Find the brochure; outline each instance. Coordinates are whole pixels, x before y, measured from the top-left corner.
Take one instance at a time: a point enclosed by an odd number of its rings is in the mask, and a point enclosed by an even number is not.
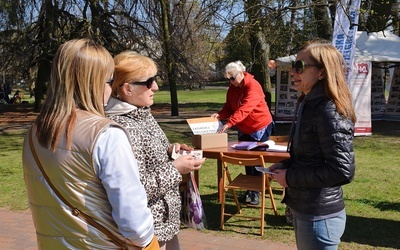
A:
[[[275,175],[276,173],[270,171],[269,168],[259,167],[261,166],[256,166],[255,168],[257,171],[262,172],[268,174]]]
[[[171,158],[175,160],[179,157],[183,155],[191,155],[197,159],[202,159],[203,157],[203,151],[201,150],[193,150],[189,151],[183,150],[178,150],[180,151],[176,152],[175,145],[174,144],[172,151],[172,153]]]
[[[244,141],[240,142],[237,144],[232,145],[233,148],[239,150],[258,150],[262,151],[281,152],[287,152],[287,146],[285,145],[276,145],[274,141],[272,140],[267,140],[269,141],[261,142],[254,142]]]

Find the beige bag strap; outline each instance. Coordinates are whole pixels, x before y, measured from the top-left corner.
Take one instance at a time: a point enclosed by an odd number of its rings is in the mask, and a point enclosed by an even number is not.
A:
[[[128,249],[126,242],[122,240],[112,233],[106,228],[100,224],[91,217],[70,204],[59,192],[52,183],[47,175],[44,170],[37,155],[33,144],[32,137],[32,131],[33,129],[31,127],[29,138],[30,149],[31,149],[33,156],[39,168],[47,182],[52,189],[61,201],[67,205],[71,210],[73,215],[83,220],[88,224],[96,228],[112,240],[117,246],[121,247],[121,249]]]

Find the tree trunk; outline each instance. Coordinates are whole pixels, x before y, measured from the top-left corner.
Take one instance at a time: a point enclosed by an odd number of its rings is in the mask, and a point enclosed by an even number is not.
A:
[[[179,116],[179,111],[177,94],[176,81],[176,70],[175,63],[173,59],[172,51],[171,36],[169,27],[170,23],[170,15],[169,0],[160,0],[162,8],[162,19],[164,39],[165,55],[167,73],[168,77],[168,81],[170,86],[171,108],[171,116]]]
[[[249,70],[254,76],[257,81],[264,87],[266,81],[265,78],[262,55],[263,51],[262,50],[262,46],[259,42],[259,32],[262,32],[262,26],[260,25],[261,21],[261,14],[258,6],[262,6],[259,0],[252,0],[245,3],[245,11],[248,17],[249,21],[249,35],[251,54],[251,60],[252,64]]]
[[[54,44],[53,33],[57,26],[57,11],[55,10],[51,0],[45,0],[40,11],[38,21],[38,26],[40,27],[40,31],[36,40],[43,41],[42,45],[42,52],[39,57],[38,73],[36,81],[35,92],[35,111],[39,111],[41,106],[41,102],[45,93],[46,87],[46,83],[49,81],[51,68],[51,61],[55,51],[54,47],[59,45]]]
[[[327,0],[318,0],[313,2],[317,5],[314,8],[314,16],[316,21],[317,27],[317,31],[318,37],[328,40],[332,40],[332,24],[330,19],[329,18],[328,13],[328,9],[327,7],[323,7],[323,4],[327,4]]]
[[[41,102],[44,96],[46,88],[46,84],[48,83],[51,69],[51,65],[49,60],[42,60],[39,64],[38,68],[37,77],[35,85],[35,93],[34,91],[35,99],[35,103],[34,108],[35,112],[39,112],[41,107]]]

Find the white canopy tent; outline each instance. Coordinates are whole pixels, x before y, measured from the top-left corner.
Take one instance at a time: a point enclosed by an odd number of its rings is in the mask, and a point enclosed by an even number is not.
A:
[[[356,61],[380,62],[391,63],[400,62],[400,37],[389,32],[376,32],[368,33],[364,31],[358,31],[356,34],[356,48],[354,57]],[[291,62],[295,60],[296,55],[292,55],[276,59],[277,64],[278,68],[280,66],[291,65]]]
[[[356,42],[355,59],[356,61],[371,62],[382,62],[387,63],[400,62],[400,37],[389,32],[378,32],[368,33],[364,31],[359,31],[356,35]]]
[[[371,125],[366,125],[367,121],[371,122],[371,115],[376,119],[400,120],[400,37],[389,32],[380,32],[368,33],[364,31],[360,31],[356,33],[356,44],[354,58],[353,76],[349,83],[349,86],[352,92],[356,110],[357,118],[364,125],[356,124],[356,131],[358,126],[361,131],[365,129],[366,133],[360,132],[359,135],[367,135],[371,134]],[[292,120],[294,113],[294,102],[299,93],[290,89],[290,78],[288,71],[290,70],[292,61],[295,61],[296,55],[289,56],[276,59],[277,69],[277,76],[275,117],[277,121],[287,121]]]

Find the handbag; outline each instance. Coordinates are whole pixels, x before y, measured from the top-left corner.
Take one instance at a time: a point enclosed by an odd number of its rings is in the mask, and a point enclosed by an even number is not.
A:
[[[194,174],[195,173],[191,172],[187,174],[187,183],[183,190],[182,201],[181,220],[183,224],[189,227],[200,230],[207,228],[206,218],[201,199],[199,191],[195,179]]]
[[[32,139],[32,127],[30,130],[29,140],[30,148],[36,163],[38,166],[42,174],[51,188],[61,201],[67,205],[71,209],[72,215],[76,216],[84,221],[88,224],[96,228],[104,234],[110,239],[119,247],[125,250],[132,249],[153,250],[160,249],[158,241],[155,235],[151,242],[147,246],[142,248],[134,245],[128,240],[125,238],[122,239],[107,229],[107,228],[100,224],[94,219],[69,203],[54,186],[44,170],[38,157],[35,150]]]

